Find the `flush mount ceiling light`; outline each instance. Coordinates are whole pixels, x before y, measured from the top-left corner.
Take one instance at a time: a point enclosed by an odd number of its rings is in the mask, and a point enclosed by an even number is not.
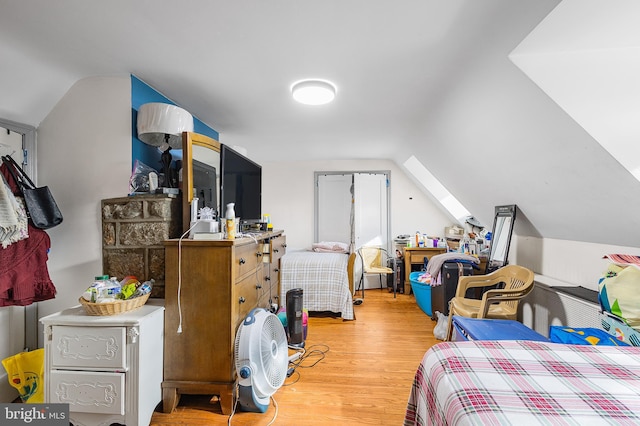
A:
[[[292,85],[291,89],[294,100],[307,105],[322,105],[330,102],[335,98],[336,92],[336,87],[331,83],[325,80],[302,80]]]

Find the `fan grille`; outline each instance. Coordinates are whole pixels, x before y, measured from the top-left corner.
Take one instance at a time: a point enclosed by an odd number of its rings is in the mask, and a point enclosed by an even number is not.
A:
[[[269,315],[265,321],[262,330],[261,359],[265,375],[268,381],[274,388],[278,388],[283,384],[286,377],[287,364],[288,356],[286,335],[281,322],[275,315]]]
[[[235,365],[238,372],[244,367],[251,367],[250,381],[255,395],[261,398],[271,396],[285,382],[288,363],[288,349],[286,333],[280,319],[275,315],[261,308],[255,308],[245,319],[237,331],[235,345]]]

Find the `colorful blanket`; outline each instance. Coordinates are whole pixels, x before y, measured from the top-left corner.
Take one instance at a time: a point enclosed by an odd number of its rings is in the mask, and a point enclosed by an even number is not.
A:
[[[608,265],[607,269],[600,278],[598,284],[598,296],[600,304],[603,310],[617,316],[622,319],[630,326],[639,331],[640,331],[640,258],[636,256],[615,254],[604,256],[613,262]]]
[[[640,348],[624,347],[572,345],[527,341],[471,341],[467,342],[446,342],[435,345],[425,355],[416,372],[406,411],[404,425],[532,425],[536,424],[555,425],[593,425],[597,424],[638,425],[640,421]]]

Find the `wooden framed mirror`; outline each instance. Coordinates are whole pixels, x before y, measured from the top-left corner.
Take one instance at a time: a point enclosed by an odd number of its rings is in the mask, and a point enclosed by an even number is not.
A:
[[[182,201],[183,233],[190,229],[191,213],[191,204],[194,198],[198,198],[198,210],[203,207],[210,207],[220,214],[220,158],[221,144],[216,140],[205,135],[191,132],[183,132],[183,149],[182,182],[183,192]]]

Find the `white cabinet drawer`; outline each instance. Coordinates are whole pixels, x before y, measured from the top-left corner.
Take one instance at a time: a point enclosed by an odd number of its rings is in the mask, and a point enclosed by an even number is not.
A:
[[[71,412],[97,413],[125,415],[125,373],[105,372],[65,371],[58,371],[54,370],[49,373],[50,386],[49,387],[50,393],[47,400],[53,403],[68,403]]]
[[[116,369],[121,370],[126,370],[126,327],[87,327],[65,326],[52,326],[52,368],[95,369],[103,371]]]

